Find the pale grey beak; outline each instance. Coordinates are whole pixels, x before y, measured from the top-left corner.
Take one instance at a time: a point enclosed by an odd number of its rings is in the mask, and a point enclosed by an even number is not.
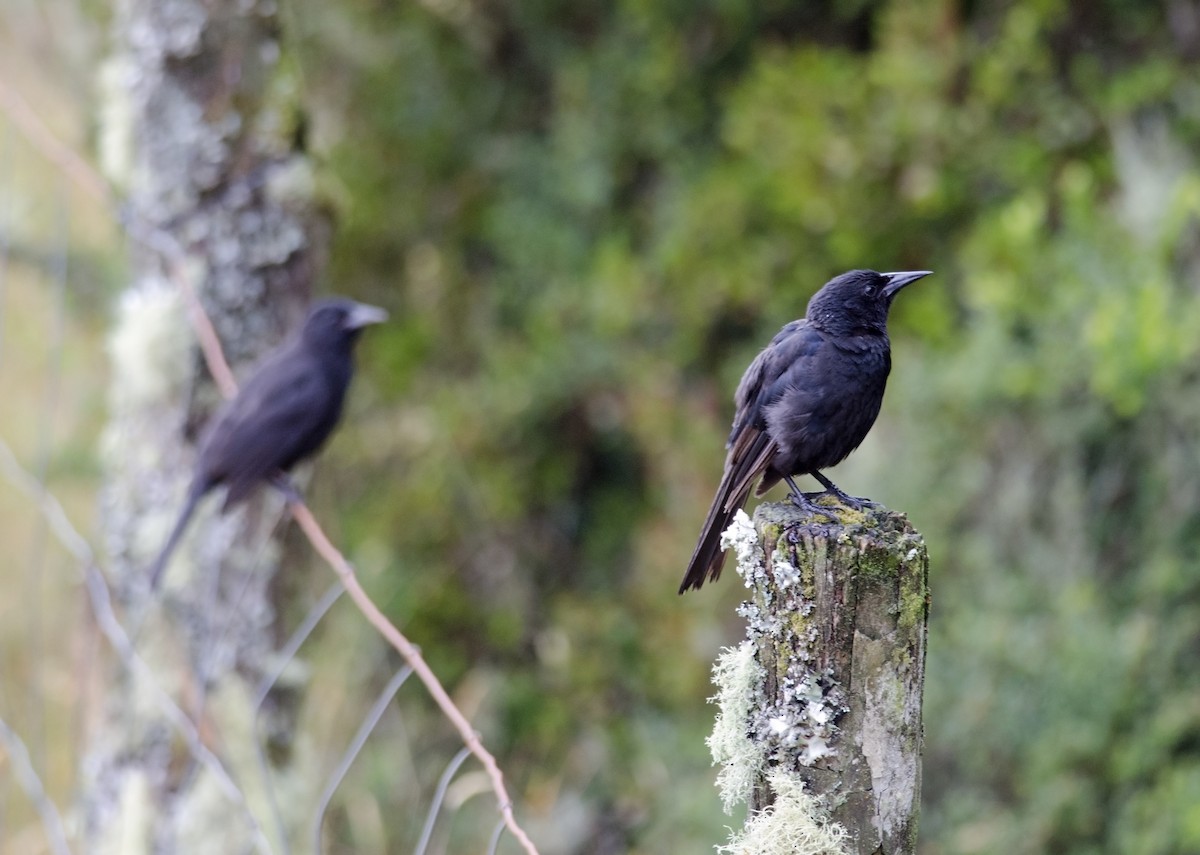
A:
[[[889,280],[887,285],[883,288],[883,293],[889,297],[893,297],[897,292],[907,285],[931,274],[933,271],[906,271],[902,272],[892,272],[881,274]]]
[[[366,326],[385,322],[389,316],[386,310],[366,304],[356,303],[348,314],[344,325],[345,329],[358,329]]]

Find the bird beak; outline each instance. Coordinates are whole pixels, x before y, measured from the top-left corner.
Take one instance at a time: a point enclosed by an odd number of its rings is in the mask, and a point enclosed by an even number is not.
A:
[[[358,329],[373,324],[382,323],[388,319],[388,313],[383,309],[366,304],[356,303],[347,316],[344,327],[350,330]]]
[[[897,292],[907,285],[931,274],[933,271],[906,271],[904,272],[892,272],[882,274],[888,279],[888,283],[883,289],[883,293],[890,298],[894,296]]]

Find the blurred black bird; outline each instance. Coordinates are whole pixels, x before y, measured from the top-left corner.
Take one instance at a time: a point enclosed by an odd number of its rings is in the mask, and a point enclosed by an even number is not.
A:
[[[810,512],[831,516],[797,488],[792,476],[811,475],[848,507],[861,508],[863,502],[844,493],[819,471],[841,462],[863,441],[879,413],[891,364],[887,322],[889,308],[898,291],[931,271],[881,273],[857,269],[838,276],[822,287],[809,301],[806,318],[789,322],[753,361],[742,378],[735,395],[736,410],[723,475],[678,593],[719,578],[724,559],[719,540],[757,481],[760,496],[782,479],[789,486],[793,503]]]
[[[385,310],[341,298],[315,303],[298,333],[267,356],[232,399],[224,405],[206,428],[200,440],[194,475],[180,517],[150,571],[151,590],[156,588],[169,559],[199,501],[217,485],[227,488],[222,513],[244,499],[261,483],[269,481],[286,490],[290,489],[282,476],[293,466],[318,451],[340,420],[345,395],[353,375],[353,349],[364,327],[387,319]]]

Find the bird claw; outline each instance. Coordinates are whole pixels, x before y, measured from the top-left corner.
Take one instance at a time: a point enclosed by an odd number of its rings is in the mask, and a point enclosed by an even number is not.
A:
[[[861,511],[866,507],[877,507],[878,504],[868,499],[860,497],[856,497],[837,491],[826,491],[821,495],[828,494],[832,494],[839,502],[839,503],[856,511]]]
[[[878,503],[865,497],[858,497],[852,496],[843,492],[840,489],[834,488],[832,489],[827,489],[819,493],[809,494],[816,497],[828,495],[832,495],[840,504],[853,510],[861,512],[865,508],[877,508],[882,506]]]
[[[812,515],[821,515],[836,523],[839,519],[835,512],[830,508],[819,505],[812,501],[808,494],[796,492],[790,492],[789,497],[795,506]]]
[[[851,496],[843,491],[830,480],[819,472],[814,471],[810,473],[826,489],[816,496],[833,495],[839,503],[853,510],[861,512],[864,507],[877,508],[879,504],[869,499]]]

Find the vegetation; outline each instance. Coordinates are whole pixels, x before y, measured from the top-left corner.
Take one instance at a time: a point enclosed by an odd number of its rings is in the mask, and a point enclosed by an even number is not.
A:
[[[740,592],[734,583],[680,602],[670,595],[718,472],[732,386],[754,351],[832,274],[854,266],[938,271],[902,298],[893,317],[897,367],[880,426],[839,480],[907,512],[932,545],[934,606],[929,657],[924,852],[1178,852],[1200,847],[1200,696],[1192,679],[1200,634],[1200,455],[1196,454],[1200,179],[1193,154],[1200,136],[1199,34],[1185,4],[1022,2],[649,3],[391,7],[355,2],[298,14],[298,56],[343,205],[332,282],[400,309],[400,320],[370,361],[381,412],[396,441],[381,459],[344,461],[338,487],[353,505],[351,543],[377,538],[393,556],[385,580],[396,610],[446,670],[495,665],[501,736],[527,784],[558,774],[630,848],[696,847],[719,838],[720,819],[705,818],[706,674]],[[565,770],[561,761],[587,744],[595,766]]]
[[[340,524],[339,536],[377,597],[445,679],[471,697],[476,718],[546,852],[696,852],[726,840],[706,742],[716,709],[705,702],[716,652],[742,635],[733,611],[744,592],[732,577],[688,598],[674,593],[722,464],[733,386],[755,352],[831,275],[853,267],[937,272],[905,292],[892,314],[895,368],[880,423],[837,482],[907,513],[930,545],[933,594],[926,697],[924,853],[1157,853],[1200,851],[1200,13],[1183,0],[810,0],[807,2],[287,2],[283,85],[300,91],[311,115],[297,129],[318,155],[338,231],[328,276],[329,288],[388,307],[389,328],[363,342],[361,379],[342,431],[318,471],[316,506]],[[347,786],[376,804],[389,850],[410,847],[453,737],[412,693],[401,696],[421,796],[397,795],[413,773],[387,727],[376,735],[377,753]],[[368,632],[349,635],[357,646],[327,654],[352,695],[387,671]],[[345,851],[364,851],[372,825],[351,805],[333,819]],[[481,807],[478,834],[485,840],[493,816]],[[346,636],[323,634],[318,645],[347,645]],[[456,826],[450,852],[475,831]]]

